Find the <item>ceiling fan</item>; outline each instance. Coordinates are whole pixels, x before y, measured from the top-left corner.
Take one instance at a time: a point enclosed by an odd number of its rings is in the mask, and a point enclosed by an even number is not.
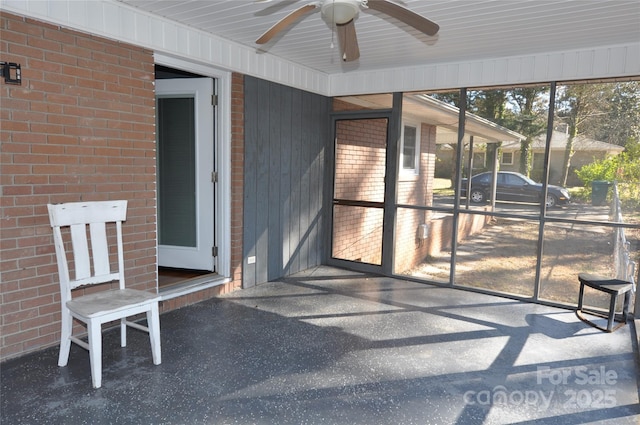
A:
[[[357,60],[360,56],[356,33],[354,20],[357,16],[361,8],[374,10],[385,14],[405,23],[430,36],[435,35],[440,28],[437,24],[406,8],[390,1],[384,0],[322,0],[309,3],[295,10],[277,22],[256,40],[256,44],[264,44],[268,42],[275,36],[292,25],[302,17],[319,9],[324,20],[335,26],[338,37],[342,59],[346,62]]]

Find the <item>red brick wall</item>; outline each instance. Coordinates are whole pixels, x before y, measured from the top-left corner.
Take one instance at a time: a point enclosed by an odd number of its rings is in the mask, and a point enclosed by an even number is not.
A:
[[[152,52],[142,48],[88,35],[0,11],[0,52],[2,60],[22,64],[22,85],[0,84],[0,141],[2,145],[0,160],[2,189],[0,223],[0,280],[2,284],[0,322],[0,358],[5,359],[58,343],[60,312],[56,261],[46,207],[47,203],[96,200],[125,199],[129,200],[128,219],[123,227],[127,285],[141,289],[156,290],[156,178],[154,98],[154,66]],[[205,299],[239,287],[241,259],[241,224],[235,217],[232,227],[232,267],[234,282],[162,303],[163,311]],[[237,117],[237,102],[242,102],[242,78],[234,75],[233,179],[242,174],[242,117]],[[233,208],[242,208],[242,180],[233,186]],[[243,216],[233,211],[231,217]]]
[[[20,63],[22,67],[22,85],[1,84],[2,167],[1,266],[2,293],[1,354],[3,358],[58,343],[59,334],[59,290],[54,250],[46,207],[46,203],[117,199],[129,200],[128,219],[124,227],[128,285],[142,289],[156,289],[155,199],[154,70],[152,52],[143,49],[74,32],[36,21],[2,13],[0,50],[3,60]]]
[[[432,206],[436,147],[436,127],[428,124],[421,124],[420,137],[420,155],[419,170],[418,175],[400,176],[398,183],[398,204],[424,206]],[[394,264],[394,272],[401,273],[420,264],[429,253],[430,241],[418,238],[418,227],[425,223],[429,224],[432,212],[408,209],[402,209],[397,212]]]
[[[231,265],[232,289],[240,288],[242,280],[242,271],[243,259],[242,254],[243,232],[244,162],[244,75],[234,73],[232,76],[232,103],[231,117],[232,135],[231,158],[231,209],[232,213],[231,218]]]

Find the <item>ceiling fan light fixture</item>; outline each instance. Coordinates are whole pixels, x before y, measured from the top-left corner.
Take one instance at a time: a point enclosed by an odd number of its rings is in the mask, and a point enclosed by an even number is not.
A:
[[[360,8],[372,10],[400,21],[427,35],[432,36],[436,35],[439,29],[438,24],[390,0],[314,0],[292,11],[275,23],[256,40],[256,44],[265,44],[311,13],[317,11],[318,7],[321,11],[322,19],[331,26],[333,48],[333,38],[336,33],[340,43],[341,57],[345,62],[356,61],[360,56],[355,25],[355,19],[359,15]]]
[[[358,6],[360,2],[357,0],[325,0],[321,7],[321,12],[324,18],[330,23],[339,25],[341,24],[345,24],[355,18],[358,14],[359,10]]]

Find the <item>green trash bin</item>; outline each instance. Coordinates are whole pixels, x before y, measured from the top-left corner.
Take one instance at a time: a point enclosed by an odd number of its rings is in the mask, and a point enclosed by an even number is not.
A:
[[[611,183],[607,181],[592,181],[592,205],[596,206],[600,206],[605,205],[609,187],[611,186]]]

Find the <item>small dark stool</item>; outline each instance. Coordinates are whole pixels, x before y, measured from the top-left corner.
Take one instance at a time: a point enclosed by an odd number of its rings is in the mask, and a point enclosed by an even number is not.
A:
[[[628,281],[618,279],[614,279],[585,273],[581,273],[578,277],[580,282],[580,287],[578,304],[576,315],[585,322],[601,330],[608,332],[612,332],[625,324],[627,320],[631,295],[632,283]],[[609,308],[608,315],[596,311],[584,309],[583,305],[584,289],[585,285],[592,288],[609,294],[611,298]],[[583,313],[587,313],[608,319],[607,325],[606,329],[590,321],[584,317]],[[619,295],[624,294],[622,317],[616,318],[616,302]],[[614,327],[614,322],[621,322]]]

